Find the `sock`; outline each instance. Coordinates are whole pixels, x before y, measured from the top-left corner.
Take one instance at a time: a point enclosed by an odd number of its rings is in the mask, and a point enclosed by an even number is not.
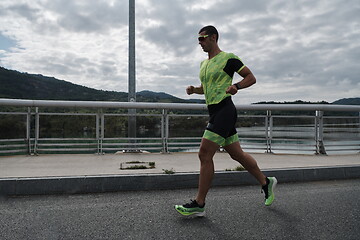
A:
[[[268,177],[264,178],[266,179],[266,184],[261,186],[263,187],[263,188],[269,184],[270,183],[270,179],[269,181]]]
[[[200,208],[202,208],[206,205],[205,204],[204,202],[202,206],[195,200],[197,204]]]

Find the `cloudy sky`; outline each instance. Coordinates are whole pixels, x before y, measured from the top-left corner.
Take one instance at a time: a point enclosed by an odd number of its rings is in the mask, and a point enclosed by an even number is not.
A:
[[[240,91],[233,101],[239,104],[245,104],[262,101],[334,101],[341,98],[360,97],[360,0],[293,0],[270,0],[136,0],[136,91],[147,90],[167,93],[183,98],[202,98],[202,96],[187,96],[184,89],[189,85],[199,85],[198,73],[200,62],[207,57],[198,44],[197,33],[201,27],[210,24],[216,26],[220,33],[219,45],[223,51],[232,52],[239,56],[255,75],[258,81],[253,87]],[[98,89],[128,92],[128,0],[0,0],[0,66],[10,69],[49,76]]]

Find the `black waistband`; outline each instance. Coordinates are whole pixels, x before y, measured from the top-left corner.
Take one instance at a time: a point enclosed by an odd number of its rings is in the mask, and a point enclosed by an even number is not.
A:
[[[232,101],[231,96],[230,95],[229,97],[227,97],[220,102],[216,104],[212,104],[207,106],[208,108],[209,113],[211,114],[218,111],[218,110],[222,108],[226,105],[233,102]]]

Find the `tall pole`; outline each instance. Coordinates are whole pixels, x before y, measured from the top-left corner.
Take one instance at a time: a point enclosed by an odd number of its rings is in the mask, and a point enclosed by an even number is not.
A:
[[[135,55],[135,0],[129,0],[129,43],[128,76],[128,101],[131,102],[136,102],[136,88]],[[129,109],[128,112],[130,116],[129,115],[128,122],[128,137],[131,138],[136,138],[136,109]],[[133,143],[136,141],[132,141]]]

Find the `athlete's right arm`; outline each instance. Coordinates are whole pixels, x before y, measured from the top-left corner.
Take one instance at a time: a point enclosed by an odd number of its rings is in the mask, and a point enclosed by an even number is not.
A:
[[[189,95],[196,93],[197,94],[204,94],[202,85],[198,86],[200,87],[188,86],[186,89],[186,93]]]

